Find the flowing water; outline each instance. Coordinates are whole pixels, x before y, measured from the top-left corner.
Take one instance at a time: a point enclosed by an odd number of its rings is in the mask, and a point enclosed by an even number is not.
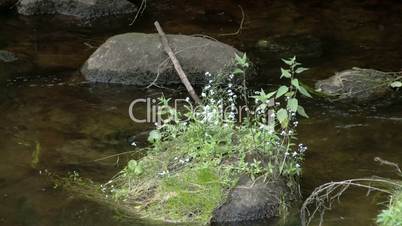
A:
[[[269,87],[278,83],[279,58],[255,46],[258,40],[273,37],[288,37],[296,34],[295,44],[305,37],[315,37],[307,40],[319,40],[319,49],[297,50],[302,62],[311,69],[304,76],[302,80],[310,84],[317,80],[330,76],[335,72],[355,66],[374,68],[386,71],[399,71],[402,66],[402,3],[398,1],[301,1],[238,1],[246,14],[241,34],[230,36],[220,34],[233,33],[239,27],[242,15],[238,5],[229,1],[165,1],[149,6],[147,14],[133,26],[128,26],[129,20],[122,20],[119,25],[99,24],[92,27],[76,26],[64,18],[41,17],[35,18],[20,17],[12,14],[0,14],[0,49],[15,52],[20,61],[0,65],[0,225],[10,226],[57,225],[147,225],[151,223],[133,219],[120,219],[113,210],[54,188],[46,177],[39,174],[45,170],[64,175],[73,171],[99,182],[104,182],[121,169],[126,157],[95,161],[103,157],[133,150],[129,143],[134,140],[141,146],[146,145],[144,137],[153,124],[136,124],[129,119],[128,106],[132,100],[161,94],[183,96],[184,92],[156,89],[103,85],[81,83],[77,70],[94,50],[98,46],[111,35],[130,31],[143,32],[154,32],[152,21],[158,18],[167,33],[202,34],[211,36],[247,52],[258,69],[258,76],[250,82],[254,88]],[[376,175],[394,177],[392,169],[377,164],[373,160],[376,156],[402,164],[402,104],[394,104],[381,107],[369,107],[342,106],[310,100],[303,104],[310,115],[310,119],[302,120],[298,129],[299,141],[308,145],[301,187],[304,195],[308,195],[316,186],[329,181]],[[332,211],[326,213],[324,225],[333,226],[360,226],[375,225],[373,220],[383,205],[377,205],[385,198],[374,194],[367,196],[364,190],[350,189]],[[301,225],[296,218],[287,220],[286,225],[293,226]],[[276,222],[263,222],[255,225],[284,225]],[[145,107],[134,110],[139,114],[145,114]],[[151,6],[160,8],[149,13]]]

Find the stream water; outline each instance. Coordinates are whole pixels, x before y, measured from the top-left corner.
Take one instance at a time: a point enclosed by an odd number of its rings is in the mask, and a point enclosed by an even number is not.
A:
[[[65,18],[41,17],[28,18],[2,12],[0,16],[0,48],[15,53],[20,60],[16,62],[0,65],[0,225],[10,226],[91,225],[103,226],[118,225],[148,225],[152,223],[135,219],[120,219],[113,210],[54,188],[46,177],[39,174],[45,170],[64,175],[73,171],[99,182],[104,182],[122,168],[125,158],[94,161],[103,157],[132,150],[129,141],[134,140],[140,145],[146,145],[145,137],[152,124],[136,124],[129,119],[128,106],[132,100],[162,94],[182,96],[182,92],[176,91],[105,85],[83,84],[73,81],[80,77],[76,72],[94,50],[107,38],[115,34],[132,31],[139,32],[154,32],[153,20],[158,19],[167,33],[200,34],[208,35],[230,44],[247,53],[258,68],[258,76],[251,81],[253,88],[265,88],[279,83],[279,56],[273,56],[255,46],[259,40],[275,36],[286,37],[296,35],[295,44],[299,37],[312,36],[320,42],[320,48],[314,56],[307,54],[310,50],[299,51],[304,65],[311,68],[302,80],[310,84],[319,79],[326,78],[335,72],[355,66],[373,68],[386,71],[399,71],[402,66],[402,3],[398,1],[288,1],[239,1],[246,15],[241,33],[234,36],[219,35],[236,31],[242,18],[240,8],[231,1],[190,1],[182,2],[173,0],[156,3],[154,11],[148,12],[132,26],[128,26],[129,20],[125,19],[114,25],[104,24],[88,27],[74,25]],[[373,159],[379,157],[402,164],[402,103],[378,107],[341,106],[309,100],[304,103],[311,119],[302,120],[298,129],[299,141],[308,145],[301,186],[303,194],[307,195],[317,186],[325,182],[373,175],[395,177],[392,169],[376,164]],[[332,211],[325,215],[325,226],[360,226],[375,225],[373,219],[383,206],[377,203],[385,200],[384,196],[373,194],[366,197],[366,190],[350,189]],[[295,226],[300,224],[296,218],[283,223],[271,222],[256,223],[256,225],[282,225]],[[39,162],[32,162],[33,154],[39,152]],[[144,113],[145,107],[135,110]]]

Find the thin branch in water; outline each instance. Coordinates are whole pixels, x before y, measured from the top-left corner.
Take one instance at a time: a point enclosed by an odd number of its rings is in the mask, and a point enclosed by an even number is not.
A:
[[[392,194],[392,191],[373,185],[375,183],[381,185],[386,185],[391,186],[397,188],[402,188],[402,184],[398,183],[394,181],[382,178],[373,177],[371,178],[363,178],[334,182],[330,182],[317,187],[305,201],[302,206],[300,213],[301,223],[302,221],[302,226],[308,226],[312,221],[314,217],[317,213],[320,213],[320,221],[319,225],[322,225],[325,211],[332,209],[332,205],[334,200],[339,200],[346,190],[352,186],[357,187],[369,189],[370,193],[372,191],[376,191],[389,194]],[[314,210],[311,211],[310,206],[315,206]]]
[[[242,19],[239,27],[237,31],[233,33],[221,34],[218,35],[220,36],[234,36],[239,35],[243,28],[244,23],[245,19],[245,13],[241,5],[238,5],[239,9],[240,8],[242,15]]]
[[[374,160],[375,162],[379,162],[380,165],[386,165],[392,167],[400,174],[397,175],[402,175],[402,172],[398,164],[396,164],[396,163],[381,159],[380,157],[375,157]]]
[[[128,152],[123,152],[121,153],[108,156],[93,160],[93,162],[97,162],[106,160],[112,158],[116,157],[120,157],[120,156],[133,153],[138,152],[136,151],[126,151]]]
[[[137,12],[134,19],[132,21],[129,25],[130,26],[132,26],[138,18],[141,14],[142,15],[145,10],[147,6],[147,0],[142,0],[140,7]]]

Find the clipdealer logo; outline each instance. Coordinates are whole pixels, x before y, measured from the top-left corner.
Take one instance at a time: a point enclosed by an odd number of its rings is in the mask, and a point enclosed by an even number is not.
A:
[[[189,111],[196,113],[203,114],[207,117],[210,107],[202,105],[193,105],[189,98],[183,99],[176,99],[168,106],[159,106],[159,99],[149,98],[140,98],[132,101],[129,106],[128,112],[131,120],[136,123],[152,123],[160,125],[172,121],[188,121],[190,118],[178,118],[175,112]],[[251,115],[259,114],[261,116],[266,117],[268,123],[275,121],[275,112],[271,109],[263,113],[261,109],[250,110],[247,105],[242,105],[240,106],[222,106],[218,109],[220,117],[238,122],[242,122],[242,119]],[[173,108],[172,114],[163,114],[160,112],[164,112],[169,109],[164,108]],[[267,106],[274,106],[274,103],[272,99]],[[146,110],[144,115],[144,106]]]

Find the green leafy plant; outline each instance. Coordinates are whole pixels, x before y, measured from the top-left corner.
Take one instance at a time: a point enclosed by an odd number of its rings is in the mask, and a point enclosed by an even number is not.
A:
[[[396,191],[390,198],[389,204],[388,208],[382,211],[377,217],[377,223],[382,226],[401,226],[402,224],[402,190],[398,191]]]
[[[158,112],[162,118],[169,119],[158,124],[156,128],[150,132],[148,140],[152,145],[145,149],[148,155],[139,160],[131,160],[126,167],[107,184],[113,197],[121,202],[135,205],[137,212],[144,216],[166,221],[179,222],[207,222],[214,209],[225,200],[228,193],[235,185],[240,176],[247,176],[252,180],[263,177],[270,182],[286,178],[290,187],[296,191],[294,180],[301,172],[301,165],[306,147],[294,145],[297,114],[308,117],[297,98],[299,93],[308,97],[312,96],[300,85],[296,77],[305,70],[294,58],[284,61],[288,67],[282,70],[282,78],[288,81],[288,85],[280,86],[277,90],[253,92],[246,87],[245,75],[250,66],[246,55],[240,56],[236,55],[236,67],[230,75],[213,76],[206,72],[209,81],[202,91],[202,104],[196,108],[181,112],[169,106],[171,100],[163,97],[159,99]],[[238,103],[245,103],[244,108],[246,115],[241,117]]]

